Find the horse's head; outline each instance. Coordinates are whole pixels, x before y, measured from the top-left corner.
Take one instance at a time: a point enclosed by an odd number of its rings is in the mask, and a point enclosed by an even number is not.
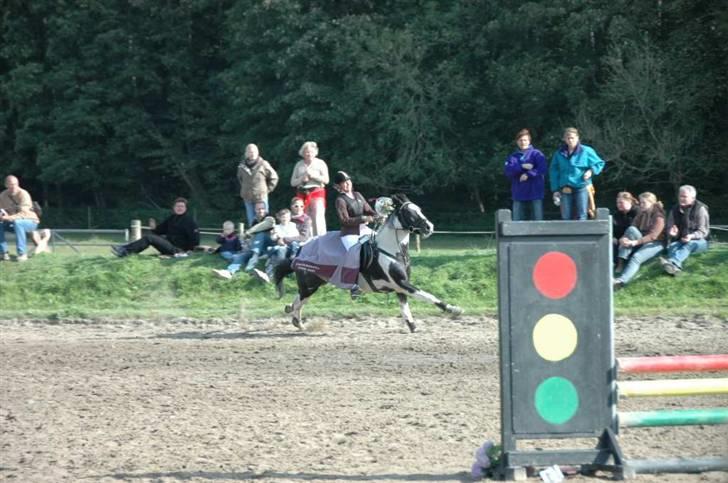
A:
[[[391,197],[391,215],[395,228],[409,231],[411,233],[419,234],[427,239],[434,231],[434,226],[422,212],[421,208],[409,200],[404,194],[396,194]]]

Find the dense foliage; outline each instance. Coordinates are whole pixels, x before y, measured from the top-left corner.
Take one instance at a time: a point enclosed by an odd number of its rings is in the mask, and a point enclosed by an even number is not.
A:
[[[227,210],[239,206],[234,172],[246,142],[256,142],[284,179],[275,197],[280,203],[292,194],[287,182],[301,142],[316,139],[331,168],[349,170],[361,190],[371,195],[398,190],[486,210],[508,205],[508,186],[502,174],[502,161],[513,148],[513,134],[526,126],[535,131],[535,143],[549,155],[557,146],[564,126],[577,125],[584,140],[608,159],[608,168],[598,182],[601,197],[620,189],[652,190],[672,201],[677,185],[691,181],[707,201],[724,206],[725,149],[718,141],[728,129],[728,11],[723,0],[532,0],[464,0],[456,2],[425,0],[92,0],[3,0],[0,16],[0,173],[15,173],[47,206],[166,206],[175,195],[189,195],[199,208]]]

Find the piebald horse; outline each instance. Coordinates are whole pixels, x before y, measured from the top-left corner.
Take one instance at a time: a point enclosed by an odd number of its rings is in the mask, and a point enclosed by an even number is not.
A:
[[[371,241],[373,249],[369,258],[362,253],[362,262],[357,282],[363,292],[396,293],[399,301],[401,314],[410,331],[414,332],[416,327],[408,302],[409,296],[435,305],[445,312],[458,315],[464,312],[461,308],[445,303],[433,295],[418,288],[410,282],[410,259],[408,253],[409,237],[412,232],[427,238],[433,233],[434,227],[416,204],[410,201],[403,195],[395,195],[391,198],[380,198],[376,204],[378,212],[387,218],[375,232]],[[298,289],[298,293],[292,303],[286,306],[286,313],[292,313],[292,324],[302,330],[302,308],[309,299],[326,281],[313,273],[301,270],[294,270],[291,266],[292,260],[286,260],[276,267],[274,280],[279,296],[283,295],[283,278],[291,272],[295,272]]]

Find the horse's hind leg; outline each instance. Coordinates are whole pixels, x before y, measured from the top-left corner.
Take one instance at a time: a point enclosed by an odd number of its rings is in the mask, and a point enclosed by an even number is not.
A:
[[[416,326],[413,319],[409,306],[408,300],[406,295],[401,293],[396,293],[399,300],[401,314],[411,333],[414,333],[416,330]]]
[[[292,303],[285,306],[285,312],[292,314],[292,324],[297,328],[301,330],[303,329],[302,322],[302,309],[308,298],[302,299],[300,294],[297,294]]]

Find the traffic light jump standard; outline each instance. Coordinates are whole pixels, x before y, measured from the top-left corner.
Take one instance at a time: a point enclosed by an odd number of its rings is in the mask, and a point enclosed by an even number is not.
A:
[[[499,315],[501,380],[501,423],[503,456],[500,471],[502,477],[509,480],[525,478],[527,466],[581,465],[583,470],[607,470],[622,476],[623,460],[616,438],[617,428],[611,273],[611,226],[608,211],[600,208],[594,221],[562,221],[512,222],[509,209],[497,212]],[[522,450],[517,447],[518,440],[582,438],[595,437],[596,443],[594,449]]]
[[[636,373],[719,371],[728,369],[728,354],[623,358],[615,361],[614,350],[611,272],[611,221],[607,210],[599,209],[595,221],[512,222],[509,210],[499,210],[496,219],[498,243],[499,334],[500,340],[502,457],[497,473],[506,480],[526,479],[525,468],[558,465],[580,465],[582,472],[611,471],[619,478],[632,478],[638,473],[728,471],[728,457],[711,457],[650,460],[625,460],[617,441],[618,427],[632,427],[728,424],[728,408],[617,412],[617,397],[668,396],[728,393],[728,378],[702,378],[617,382],[617,372]],[[519,440],[583,438],[596,438],[594,449],[524,450],[517,448]]]

